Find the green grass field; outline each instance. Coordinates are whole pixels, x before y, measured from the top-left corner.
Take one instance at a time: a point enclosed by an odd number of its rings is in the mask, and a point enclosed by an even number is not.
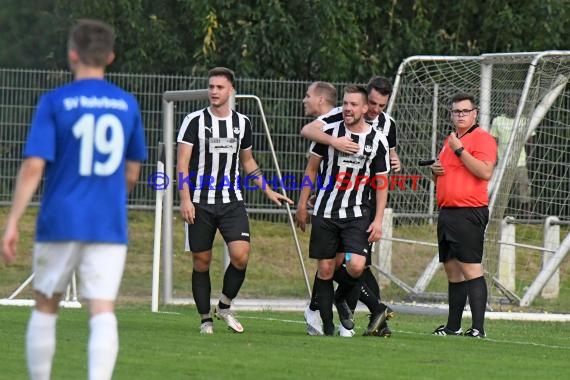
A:
[[[351,339],[336,337],[310,337],[306,335],[302,312],[239,312],[238,316],[247,331],[243,334],[231,334],[219,320],[215,322],[215,335],[199,336],[197,311],[191,306],[160,306],[161,314],[150,313],[151,276],[152,272],[153,212],[130,212],[130,247],[117,310],[120,328],[121,347],[115,374],[116,379],[337,379],[378,379],[388,377],[392,379],[424,379],[523,378],[560,379],[568,377],[570,370],[567,360],[570,353],[570,325],[566,323],[537,323],[488,320],[485,325],[489,338],[485,340],[473,340],[461,337],[434,337],[429,334],[437,325],[445,322],[444,316],[423,316],[399,313],[390,323],[395,335],[389,339],[356,336]],[[252,220],[252,251],[245,284],[239,298],[307,298],[307,293],[288,225]],[[87,317],[85,309],[63,309],[58,324],[58,347],[53,372],[53,379],[86,378]],[[0,337],[4,357],[0,379],[27,379],[24,350],[25,330],[30,311],[28,307],[7,307],[0,307]],[[31,208],[22,221],[18,262],[8,266],[0,263],[0,297],[7,297],[31,272],[31,251],[36,210]],[[175,219],[174,292],[175,297],[190,297],[191,259],[182,249],[182,230],[180,221]],[[537,299],[537,305],[524,311],[570,312],[570,266],[567,259],[562,268],[560,298],[553,300]],[[431,252],[410,251],[409,261],[394,263],[403,278],[413,278]],[[216,254],[212,267],[212,297],[216,298],[220,291],[222,271],[221,254]],[[385,301],[390,302],[406,299],[401,289],[391,285],[383,289]],[[309,233],[299,235],[302,248],[306,256]],[[312,281],[315,265],[305,257],[304,261]],[[357,315],[357,326],[364,326],[367,322],[365,314],[360,311]],[[499,305],[495,310],[517,311],[512,305]],[[217,238],[214,250],[221,252],[223,243]],[[31,298],[31,292],[27,288],[19,298]],[[0,218],[4,219],[7,209],[0,207]],[[410,231],[415,236],[428,231]],[[441,274],[434,282],[441,282]]]
[[[479,340],[463,337],[435,337],[428,333],[442,321],[440,317],[434,317],[399,314],[389,323],[395,332],[391,339],[357,336],[351,338],[329,337],[312,337],[304,334],[305,329],[302,314],[266,311],[237,313],[246,331],[242,334],[229,333],[221,321],[215,321],[215,335],[202,337],[198,332],[198,321],[194,307],[167,307],[168,313],[151,314],[145,306],[121,306],[117,312],[120,329],[120,352],[115,371],[115,379],[329,379],[508,379],[558,379],[567,378],[569,371],[570,340],[569,325],[561,323],[533,323],[498,321],[488,321],[486,327],[490,338]],[[80,379],[86,376],[87,319],[85,310],[66,309],[61,312],[58,322],[58,342],[52,377],[56,379]],[[29,307],[3,307],[0,316],[0,339],[3,343],[3,361],[0,379],[25,379],[24,338]],[[356,325],[363,326],[366,322],[365,316],[360,314]]]
[[[273,223],[251,219],[252,245],[246,280],[239,294],[239,298],[306,298],[308,294],[289,224]],[[154,211],[130,211],[129,216],[130,246],[118,304],[150,304],[151,295]],[[0,261],[0,298],[9,296],[31,273],[31,257],[36,209],[31,207],[22,220],[19,256],[14,264],[7,266]],[[401,243],[393,245],[392,272],[412,287],[434,255],[434,248]],[[191,278],[192,266],[190,254],[183,252],[183,223],[174,212],[173,297],[191,298]],[[570,254],[565,260],[560,270],[560,296],[554,299],[537,298],[533,305],[523,311],[570,313]],[[540,266],[539,255],[521,250],[516,257],[520,264],[520,269],[517,274],[519,294],[523,294],[523,289],[535,277]],[[223,242],[219,236],[215,240],[213,261],[210,272],[212,280],[212,296],[217,297],[221,290]],[[398,227],[394,232],[395,237],[416,239],[435,240],[434,225]],[[310,284],[315,272],[315,261],[308,259],[309,232],[303,233],[297,231]],[[390,302],[409,301],[405,292],[393,283],[383,288],[383,298]],[[444,273],[441,269],[430,284],[428,290],[434,292],[447,292],[447,281]],[[493,309],[501,311],[514,311],[521,310],[514,304],[496,304]],[[0,206],[0,221],[4,219],[8,209]],[[18,298],[30,298],[32,295],[28,288]],[[538,236],[535,241],[526,241],[527,244],[541,244]]]

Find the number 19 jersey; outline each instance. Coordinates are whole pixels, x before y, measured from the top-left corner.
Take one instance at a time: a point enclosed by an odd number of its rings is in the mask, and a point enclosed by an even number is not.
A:
[[[143,126],[138,104],[134,96],[103,79],[81,79],[58,88],[43,95],[38,104],[24,151],[24,157],[39,157],[46,161],[43,195],[36,227],[36,242],[74,241],[127,244],[127,204],[126,161],[145,161],[147,154]]]

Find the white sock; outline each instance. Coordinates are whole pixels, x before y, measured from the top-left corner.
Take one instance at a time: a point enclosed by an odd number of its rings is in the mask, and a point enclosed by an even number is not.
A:
[[[26,338],[26,347],[28,371],[32,380],[49,380],[50,378],[53,358],[56,346],[56,328],[57,314],[44,313],[34,309],[31,314],[28,324]]]
[[[88,362],[89,380],[111,380],[117,356],[119,344],[118,339],[118,333],[117,320],[115,314],[110,312],[106,312],[95,315],[89,320],[90,328],[90,335],[88,345]]]

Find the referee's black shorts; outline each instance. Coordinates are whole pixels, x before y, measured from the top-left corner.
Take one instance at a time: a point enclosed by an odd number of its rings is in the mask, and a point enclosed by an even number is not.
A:
[[[369,257],[370,251],[369,252],[368,234],[366,230],[370,224],[368,215],[356,218],[338,219],[325,218],[314,214],[311,218],[311,233],[309,249],[309,257],[315,259],[333,259],[341,246],[345,253],[352,253]]]
[[[214,237],[218,229],[226,243],[239,240],[250,242],[250,233],[248,217],[245,204],[241,201],[223,204],[201,204],[195,203],[195,219],[194,224],[188,224],[188,240],[190,251],[195,252],[201,252],[211,250],[213,245]]]
[[[437,230],[439,253],[439,261],[443,263],[453,258],[464,263],[482,263],[485,230],[490,216],[487,205],[482,207],[442,208],[439,213],[438,219]]]

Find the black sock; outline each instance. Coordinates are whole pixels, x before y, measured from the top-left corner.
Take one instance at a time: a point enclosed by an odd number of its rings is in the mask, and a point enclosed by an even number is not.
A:
[[[359,283],[358,279],[353,278],[348,272],[345,266],[342,266],[334,272],[333,278],[338,284],[335,294],[335,300],[346,300],[349,294]]]
[[[360,297],[360,301],[364,303],[373,315],[383,312],[386,307],[383,303],[381,303],[379,299],[370,289],[366,283],[362,280],[360,289],[361,289]]]
[[[372,271],[368,266],[364,271],[362,275],[362,279],[366,284],[369,290],[380,300],[381,300],[381,295],[380,288],[378,284],[378,282]]]
[[[314,278],[313,287],[311,295],[311,301],[310,299],[309,309],[313,311],[317,311],[318,309],[318,301],[316,288],[316,284],[317,276],[318,272],[316,272]]]
[[[201,319],[201,323],[209,322],[213,322],[213,318],[209,317],[207,318],[205,318]]]
[[[210,306],[211,284],[209,273],[209,271],[202,272],[198,272],[195,270],[193,270],[192,275],[192,291],[195,303],[199,314],[204,315],[210,313]]]
[[[381,300],[380,295],[380,289],[377,281],[370,267],[366,267],[361,277],[361,281],[366,284],[367,287],[365,292],[369,294],[364,294],[361,283],[359,285],[357,288],[352,290],[347,297],[347,303],[353,314],[357,305],[358,300],[365,304],[372,301],[365,299],[370,296],[371,296],[379,301]]]
[[[361,295],[361,288],[360,284],[359,284],[352,289],[346,298],[346,301],[348,306],[353,314],[353,316],[359,299]]]
[[[319,301],[318,303],[320,315],[323,322],[323,329],[325,335],[334,335],[333,311],[332,309],[334,294],[333,280],[324,280],[319,278],[315,278],[315,290],[318,296]]]
[[[450,282],[448,284],[448,305],[449,303],[448,319],[446,327],[451,330],[456,331],[461,328],[461,324],[462,316],[465,306],[467,299],[467,290],[466,281],[456,283]]]
[[[472,317],[472,327],[484,333],[484,321],[487,302],[487,287],[485,278],[482,276],[471,280],[466,281],[467,293],[469,297],[469,301]]]
[[[237,295],[245,279],[246,269],[241,270],[236,268],[231,262],[227,268],[224,275],[223,281],[222,294],[223,294],[230,299],[234,299]]]

